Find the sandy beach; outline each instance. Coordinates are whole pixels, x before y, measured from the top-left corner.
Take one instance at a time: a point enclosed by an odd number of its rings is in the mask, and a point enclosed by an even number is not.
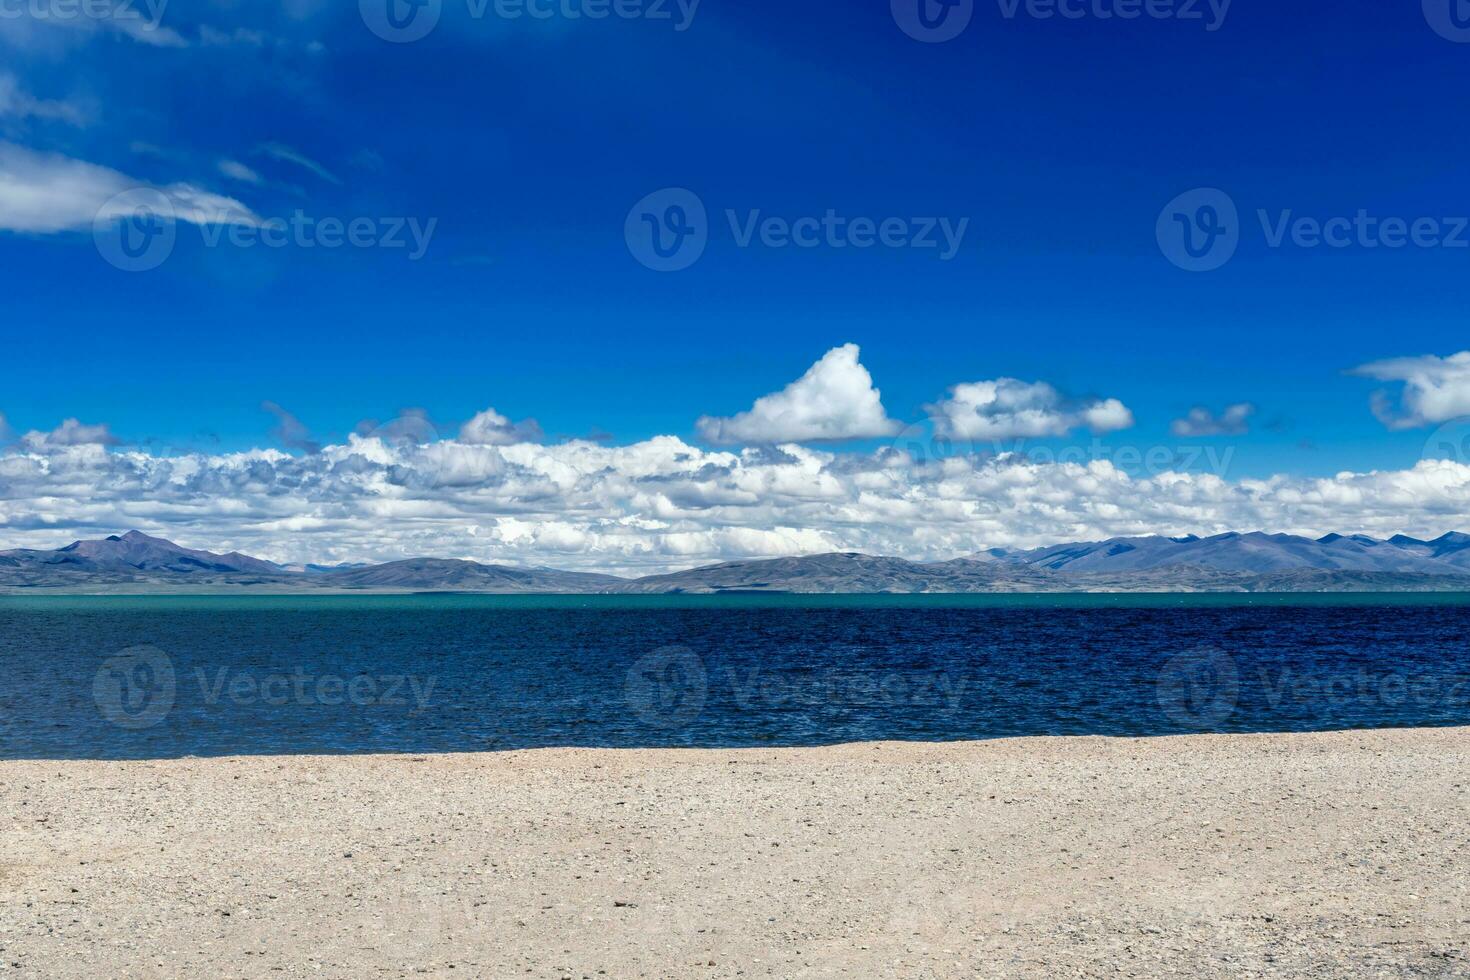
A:
[[[1470,783],[1465,729],[1130,740],[1055,738],[940,745],[879,743],[815,749],[721,751],[552,750],[476,755],[189,759],[151,762],[0,762],[0,967],[14,976],[629,977],[1462,977],[1470,975]]]

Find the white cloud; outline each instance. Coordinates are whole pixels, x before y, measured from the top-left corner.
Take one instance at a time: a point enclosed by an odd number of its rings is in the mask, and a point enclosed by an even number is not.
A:
[[[277,161],[290,163],[308,171],[323,180],[333,184],[343,183],[338,177],[322,165],[288,146],[277,143],[266,143],[259,147],[257,152]]]
[[[948,398],[926,408],[939,436],[951,439],[1006,439],[1020,437],[1062,436],[1077,428],[1086,427],[1099,434],[1131,427],[1134,421],[1131,412],[1117,399],[1069,401],[1054,387],[1044,382],[1029,383],[1010,378],[1001,379],[959,384],[951,388]]]
[[[847,343],[828,352],[799,379],[780,391],[757,399],[750,410],[729,418],[701,417],[697,423],[698,431],[706,439],[717,444],[834,441],[893,436],[901,427],[887,416],[869,372],[859,363],[859,346]]]
[[[198,28],[198,43],[204,47],[217,48],[240,48],[244,49],[292,51],[298,48],[310,54],[319,54],[325,51],[325,46],[316,40],[302,44],[285,37],[260,30],[241,27],[223,29],[201,24]]]
[[[1245,435],[1249,429],[1248,420],[1255,410],[1251,403],[1238,403],[1227,406],[1217,417],[1207,408],[1198,405],[1190,410],[1186,417],[1171,422],[1171,433],[1181,437],[1201,437],[1225,435]]]
[[[190,43],[179,32],[160,23],[169,0],[134,0],[126,3],[118,0],[111,4],[83,3],[54,4],[38,3],[12,3],[0,8],[9,11],[9,16],[0,16],[0,39],[20,48],[54,49],[58,44],[80,43],[108,32],[126,37],[145,46],[157,48],[187,48]]]
[[[1403,382],[1399,408],[1395,408],[1387,394],[1380,392],[1374,395],[1372,405],[1375,416],[1391,429],[1408,429],[1470,416],[1470,350],[1442,358],[1430,355],[1392,359],[1369,363],[1356,368],[1353,373],[1378,380]]]
[[[122,217],[132,212],[133,204],[112,200],[125,191],[147,188],[161,193],[172,206],[176,219],[194,224],[256,224],[260,221],[248,207],[233,198],[217,195],[185,182],[162,186],[140,182],[115,170],[64,156],[34,151],[16,144],[0,141],[0,230],[34,233],[50,233],[91,229],[96,218]]]
[[[201,25],[199,29],[199,40],[202,45],[213,47],[241,46],[259,48],[271,43],[275,40],[265,32],[243,28],[237,28],[232,31],[221,30],[207,25]]]
[[[89,120],[89,114],[79,105],[68,101],[39,99],[22,89],[14,74],[0,72],[0,118],[34,119],[60,121],[76,126],[85,126]]]
[[[460,428],[459,442],[469,445],[497,446],[539,441],[542,434],[539,424],[532,418],[515,423],[492,408],[488,408],[473,417]]]
[[[1470,464],[1435,459],[1400,471],[1346,472],[1327,478],[1230,479],[1218,473],[1166,471],[1130,475],[1106,460],[1037,463],[1011,454],[916,461],[900,452],[839,453],[798,446],[709,452],[667,435],[624,447],[577,441],[554,444],[475,445],[354,436],[304,457],[269,448],[222,455],[158,455],[91,444],[67,445],[84,428],[72,422],[71,434],[0,452],[0,547],[47,547],[134,527],[200,544],[215,542],[279,561],[367,561],[426,555],[632,573],[669,570],[722,560],[848,550],[921,559],[946,559],[997,546],[1025,547],[1118,535],[1207,533],[1259,529],[1318,535],[1329,532],[1433,536],[1465,525],[1470,511]]]
[[[188,41],[174,29],[162,26],[159,22],[159,17],[125,17],[120,16],[101,19],[101,24],[147,46],[163,48],[184,48],[190,46]],[[159,15],[161,17],[162,12],[160,3]]]
[[[246,183],[258,185],[262,183],[262,177],[251,168],[234,160],[225,159],[219,162],[218,167],[221,174],[232,179]]]
[[[21,443],[28,450],[39,453],[49,452],[69,447],[86,446],[110,446],[118,443],[106,424],[85,425],[74,418],[69,418],[51,432],[31,431],[22,437]]]

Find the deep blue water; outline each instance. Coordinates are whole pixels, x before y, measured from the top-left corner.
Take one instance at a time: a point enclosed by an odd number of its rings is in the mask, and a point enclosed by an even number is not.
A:
[[[0,758],[154,758],[224,754],[477,751],[549,746],[777,746],[875,739],[946,740],[1053,734],[1153,735],[1211,731],[1285,731],[1470,724],[1470,596],[1312,596],[531,597],[0,597]]]

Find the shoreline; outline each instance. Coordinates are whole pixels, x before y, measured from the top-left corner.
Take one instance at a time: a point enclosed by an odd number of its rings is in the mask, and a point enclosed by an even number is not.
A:
[[[1437,746],[1463,753],[1470,763],[1470,724],[1347,728],[1301,731],[1199,732],[1141,735],[1079,734],[1014,735],[950,740],[865,740],[794,746],[694,746],[660,747],[556,746],[468,751],[421,751],[215,755],[125,759],[66,758],[0,759],[0,776],[6,767],[63,765],[132,767],[250,763],[275,765],[360,765],[439,762],[446,768],[491,768],[484,763],[495,761],[509,768],[528,767],[555,768],[619,762],[628,767],[655,769],[668,764],[708,765],[754,762],[798,766],[821,762],[835,763],[869,761],[914,764],[937,761],[979,763],[985,753],[1029,752],[1044,759],[1059,755],[1108,756],[1131,750],[1146,752],[1157,743],[1189,742],[1193,751],[1263,750],[1274,755],[1309,749],[1351,748],[1329,744],[1346,738],[1370,742],[1377,736],[1458,736],[1464,745]],[[1464,774],[1466,790],[1470,791],[1469,768]]]
[[[1066,751],[1112,743],[1116,747],[1156,742],[1260,739],[1264,740],[1404,733],[1463,733],[1470,759],[1470,725],[1456,722],[1439,725],[1421,724],[1306,729],[1124,734],[1107,733],[1002,735],[945,740],[925,739],[865,739],[805,744],[652,746],[558,745],[470,750],[345,750],[337,752],[194,754],[107,758],[92,756],[54,756],[0,757],[0,777],[7,766],[75,765],[80,766],[165,766],[190,764],[269,763],[281,766],[323,765],[435,763],[447,768],[465,767],[482,768],[487,760],[503,760],[512,767],[556,769],[609,764],[594,757],[605,754],[623,766],[708,765],[708,757],[720,756],[721,764],[739,764],[756,755],[775,765],[808,765],[815,761],[851,761],[871,750],[874,761],[916,763],[959,753],[978,754],[982,748],[1005,746],[1038,753],[1048,744],[1067,743]]]
[[[1044,607],[1069,603],[1102,607],[1127,604],[1236,606],[1241,605],[1361,605],[1470,604],[1470,589],[1412,590],[1282,591],[1061,591],[999,592],[800,592],[754,591],[637,593],[596,593],[351,590],[252,591],[244,588],[123,592],[0,589],[0,600],[33,598],[46,599],[184,600],[207,599],[271,600],[368,598],[373,599],[473,600],[495,603],[584,603],[649,607],[706,606],[714,609],[720,603],[746,608],[823,606],[828,604],[934,608],[953,602],[959,608],[1012,607],[1028,605]]]
[[[1141,738],[1056,736],[939,743],[875,742],[788,749],[532,749],[480,754],[191,758],[132,762],[0,762],[0,807],[9,825],[0,840],[0,959],[27,977],[82,970],[100,975],[225,975],[672,976],[1143,976],[1450,975],[1470,968],[1470,849],[1462,824],[1470,802],[1470,727]]]

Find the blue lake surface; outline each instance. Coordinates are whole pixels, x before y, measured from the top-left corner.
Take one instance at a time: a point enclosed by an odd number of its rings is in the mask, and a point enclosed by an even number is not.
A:
[[[1145,735],[1470,724],[1470,595],[794,596],[580,596],[0,597],[0,758],[168,758],[189,755],[480,751],[552,746],[689,747],[794,746],[874,739],[947,740],[1059,734]]]

